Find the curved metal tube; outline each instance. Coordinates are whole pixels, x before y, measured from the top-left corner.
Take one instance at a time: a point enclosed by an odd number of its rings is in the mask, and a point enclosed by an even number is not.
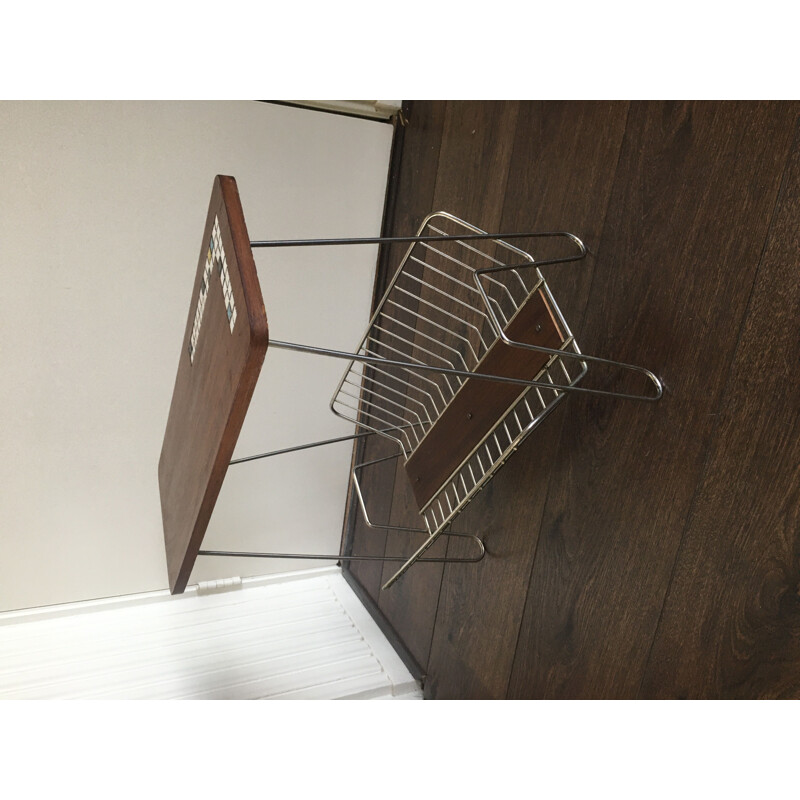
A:
[[[407,556],[350,556],[327,554],[303,554],[271,553],[207,550],[200,550],[197,555],[204,556],[238,557],[249,558],[274,558],[312,560],[357,561],[398,561],[403,562],[407,561]],[[482,541],[476,537],[475,538],[480,548],[480,555],[471,558],[449,557],[416,558],[413,563],[477,563],[485,556],[485,547]]]
[[[541,261],[482,268],[474,271],[474,278],[495,331],[504,343],[511,346],[545,353],[563,358],[572,358],[582,362],[590,362],[603,364],[639,373],[647,377],[655,386],[655,395],[637,395],[579,387],[552,386],[559,390],[589,393],[620,398],[653,402],[659,400],[663,394],[663,385],[656,375],[646,368],[610,359],[525,343],[510,339],[506,334],[503,326],[498,319],[485,289],[480,279],[484,275],[512,270],[528,269],[535,266],[541,279],[540,284],[544,281],[539,272],[539,267],[582,260],[586,256],[587,250],[583,242],[576,235],[566,232],[550,234],[539,234],[543,236],[562,236],[569,239],[579,247],[579,253],[573,256]]]
[[[400,367],[410,371],[431,372],[460,377],[469,377],[483,380],[516,384],[522,386],[532,386],[567,392],[576,392],[650,401],[660,399],[661,393],[656,397],[649,397],[637,395],[627,395],[603,390],[589,389],[577,386],[568,386],[542,381],[512,378],[491,374],[452,369],[364,355],[307,345],[276,340],[270,340],[270,347],[321,355],[369,364],[377,364],[394,367]],[[600,358],[570,353],[566,351],[530,346],[536,349],[562,356],[574,357],[581,361],[587,360],[608,361]],[[661,383],[656,377],[643,368],[622,364],[650,375],[660,389]],[[622,362],[607,362],[614,364]]]
[[[275,558],[309,560],[364,561],[393,561],[406,562],[407,556],[362,556],[322,554],[272,553],[242,551],[200,550],[197,555],[210,556],[256,558]],[[313,442],[233,460],[229,464],[237,464],[341,442],[358,439],[373,434],[387,434],[386,430],[371,430],[365,432]],[[410,528],[380,525],[370,522],[356,473],[361,468],[396,458],[404,453],[395,454],[359,464],[353,470],[354,484],[361,509],[367,526],[373,529],[382,529],[402,532],[431,534],[427,529]],[[440,535],[455,536],[472,539],[478,546],[479,554],[472,557],[437,557],[417,560],[429,563],[476,563],[485,557],[485,547],[483,542],[477,535],[442,531]]]

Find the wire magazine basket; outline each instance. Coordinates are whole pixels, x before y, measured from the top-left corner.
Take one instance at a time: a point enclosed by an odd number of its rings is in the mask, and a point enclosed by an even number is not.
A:
[[[395,582],[449,526],[526,438],[567,394],[561,387],[574,387],[588,370],[574,338],[531,255],[502,240],[462,240],[457,235],[486,233],[444,211],[428,215],[417,235],[449,237],[438,241],[419,241],[410,245],[355,352],[363,357],[405,362],[406,366],[350,361],[330,404],[334,414],[395,441],[405,462],[428,538],[383,588]],[[522,358],[500,365],[501,350],[510,348],[502,339],[508,330],[532,333],[530,344],[549,345],[553,352],[518,350]],[[488,373],[518,382],[480,380],[474,375]],[[407,364],[441,368],[434,370],[415,369]],[[358,487],[358,467],[352,476]]]

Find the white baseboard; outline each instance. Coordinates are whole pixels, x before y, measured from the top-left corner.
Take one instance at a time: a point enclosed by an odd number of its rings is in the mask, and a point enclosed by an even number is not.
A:
[[[0,614],[0,698],[219,699],[422,699],[420,688],[344,579],[338,566],[231,581],[224,586],[189,587],[183,595],[172,596],[166,591],[103,599]]]

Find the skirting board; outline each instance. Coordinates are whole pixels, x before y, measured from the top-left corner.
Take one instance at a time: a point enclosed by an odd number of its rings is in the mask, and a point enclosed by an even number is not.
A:
[[[5,654],[0,669],[0,698],[62,699],[75,698],[145,699],[422,699],[420,687],[345,581],[338,566],[192,587],[178,597],[164,591],[0,614],[0,650]]]

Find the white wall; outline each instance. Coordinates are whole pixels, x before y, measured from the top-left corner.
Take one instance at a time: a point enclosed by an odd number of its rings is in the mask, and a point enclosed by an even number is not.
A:
[[[391,137],[390,125],[263,103],[0,103],[0,265],[3,312],[0,316],[0,493],[0,611],[162,589],[167,586],[157,479],[157,467],[213,176],[218,173],[236,176],[251,238],[376,235],[380,228]],[[231,467],[205,541],[208,548],[336,551],[340,539],[350,448],[342,445],[281,460]],[[255,251],[272,337],[346,349],[355,345],[368,319],[376,252],[375,247]],[[326,407],[344,363],[272,350],[268,355],[235,456],[349,432],[346,424],[331,415]],[[204,559],[199,561],[191,581],[309,568],[315,562]]]

